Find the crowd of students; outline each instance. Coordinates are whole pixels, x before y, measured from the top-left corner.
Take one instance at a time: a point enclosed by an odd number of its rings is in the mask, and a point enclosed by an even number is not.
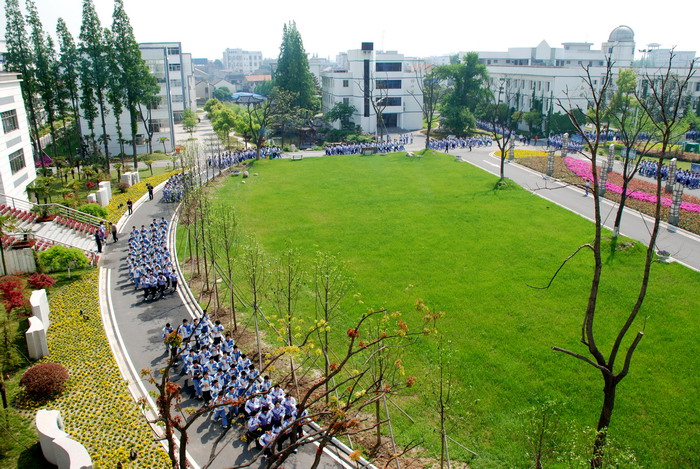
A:
[[[163,189],[163,201],[168,203],[179,202],[181,201],[187,188],[193,184],[193,177],[191,173],[187,172],[188,173],[180,173],[169,178],[166,183]]]
[[[168,222],[162,217],[161,221],[153,220],[149,227],[142,225],[140,230],[134,225],[129,237],[129,252],[126,258],[129,276],[134,283],[135,289],[142,289],[144,293],[144,300],[153,300],[161,298],[165,295],[166,290],[176,291],[178,280],[177,273],[172,263],[167,244],[167,230]]]
[[[250,443],[255,442],[257,449],[263,449],[266,456],[272,456],[273,444],[277,440],[277,451],[281,450],[287,439],[294,443],[301,434],[302,425],[306,422],[307,412],[298,405],[294,397],[284,392],[279,385],[273,385],[268,376],[262,376],[245,354],[241,352],[230,334],[218,320],[212,323],[205,311],[203,318],[196,318],[192,324],[185,318],[176,330],[168,322],[161,332],[164,340],[175,331],[183,338],[182,346],[178,349],[166,347],[166,353],[175,358],[177,366],[181,364],[183,373],[191,380],[193,397],[213,408],[213,420],[220,421],[223,428],[230,428],[232,422],[240,418],[245,419],[246,441]]]
[[[564,139],[563,134],[559,134],[548,137],[547,142],[547,150],[551,147],[557,150],[562,149]],[[581,152],[583,149],[582,143],[569,139],[567,147],[569,153]]]
[[[491,137],[485,136],[478,136],[474,137],[456,137],[440,139],[431,139],[428,147],[434,150],[442,151],[459,148],[469,148],[470,152],[473,147],[481,147],[492,146],[493,142]]]
[[[376,148],[376,151],[380,153],[387,153],[405,151],[405,142],[401,139],[396,139],[384,142],[362,143],[343,143],[328,145],[324,147],[326,157],[327,156],[344,155],[361,154],[364,148]]]
[[[675,181],[680,183],[689,189],[696,189],[700,188],[700,173],[694,172],[688,170],[678,169],[675,174]],[[659,166],[657,161],[649,160],[641,160],[638,171],[640,175],[652,178],[656,178],[659,171]],[[667,165],[662,165],[660,169],[662,180],[667,180],[669,176],[669,169]]]

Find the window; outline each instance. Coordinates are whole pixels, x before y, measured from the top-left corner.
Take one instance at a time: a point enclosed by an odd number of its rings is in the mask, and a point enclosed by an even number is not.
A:
[[[172,95],[172,102],[176,103],[185,101],[184,100],[183,95]]]
[[[19,128],[16,110],[12,110],[0,113],[1,119],[2,117],[2,122],[4,133],[8,133],[18,129]]]
[[[150,119],[148,125],[149,129],[149,133],[154,134],[152,133],[157,133],[161,132],[161,121],[158,119]]]
[[[343,80],[343,87],[345,88],[349,87],[349,80]]]
[[[179,55],[180,53],[180,48],[178,47],[168,47],[167,50],[167,54],[170,55]]]
[[[350,104],[350,99],[346,97],[344,98],[343,99],[343,104],[348,105]]]
[[[700,82],[698,82],[697,84],[696,82],[695,90],[696,92],[700,92]]]
[[[398,62],[376,62],[376,72],[400,72],[402,69],[402,63]]]
[[[381,106],[401,106],[401,98],[399,97],[386,97],[378,100],[378,104]]]
[[[182,80],[178,79],[171,79],[170,82],[170,86],[173,87],[182,87]]]
[[[181,69],[181,64],[177,63],[175,64],[169,64],[168,67],[169,71],[180,71]]]
[[[379,89],[401,89],[401,80],[376,80],[376,88]]]
[[[24,154],[23,149],[19,149],[9,155],[10,166],[12,174],[15,174],[21,170],[26,167],[26,163]]]

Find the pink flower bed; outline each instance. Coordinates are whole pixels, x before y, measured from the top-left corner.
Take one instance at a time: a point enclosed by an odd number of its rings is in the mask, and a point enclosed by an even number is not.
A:
[[[591,163],[586,161],[570,157],[565,157],[565,163],[567,168],[579,177],[583,179],[587,179],[592,181]],[[642,201],[655,204],[657,200],[656,195],[635,190],[631,191],[628,188],[626,196],[632,198]],[[680,208],[685,211],[700,213],[700,205],[683,201]],[[622,194],[622,186],[608,182],[606,184],[606,190],[610,191],[617,194]],[[670,207],[672,203],[671,199],[666,197],[662,197],[661,202],[663,206]]]

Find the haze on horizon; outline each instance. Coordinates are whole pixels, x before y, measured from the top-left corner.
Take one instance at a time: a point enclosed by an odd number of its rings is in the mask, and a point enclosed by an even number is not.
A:
[[[467,7],[443,0],[432,2],[406,1],[400,9],[392,2],[372,2],[361,0],[344,5],[316,0],[297,2],[274,0],[257,4],[250,8],[237,8],[233,3],[214,1],[194,2],[182,0],[157,1],[151,0],[123,0],[138,42],[180,41],[185,52],[212,60],[220,58],[225,47],[262,51],[265,58],[276,58],[279,53],[283,24],[295,20],[308,53],[334,60],[337,53],[358,48],[363,41],[374,42],[377,50],[395,50],[410,56],[424,57],[452,54],[462,51],[504,51],[510,47],[534,47],[544,40],[554,47],[559,47],[562,42],[591,42],[596,50],[615,27],[625,24],[635,31],[636,50],[643,49],[650,43],[660,43],[663,48],[675,47],[679,50],[698,50],[695,19],[692,14],[682,15],[680,9],[650,11],[627,0],[616,2],[591,1],[575,10],[575,14],[565,12],[560,2],[552,0],[539,0],[535,6],[508,0],[495,4],[480,2]],[[76,40],[80,30],[82,0],[35,0],[45,29],[54,35],[57,17],[63,17]],[[113,0],[93,0],[104,26],[109,27],[112,21]],[[3,14],[0,31],[4,38],[5,23]]]

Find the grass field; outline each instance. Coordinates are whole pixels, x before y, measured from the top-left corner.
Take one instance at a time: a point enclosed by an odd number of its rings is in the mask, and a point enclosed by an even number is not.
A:
[[[243,232],[254,235],[273,256],[289,243],[310,260],[317,250],[333,253],[345,261],[354,280],[354,292],[361,293],[365,305],[358,306],[351,294],[346,303],[341,332],[367,307],[385,307],[411,315],[415,298],[423,298],[431,308],[448,313],[439,328],[453,344],[456,391],[449,428],[451,437],[480,454],[470,462],[473,467],[529,467],[521,436],[522,412],[544,399],[559,402],[562,424],[578,430],[596,424],[602,398],[602,378],[593,367],[550,349],[555,345],[586,353],[578,341],[590,278],[592,257],[585,253],[568,264],[550,290],[533,290],[525,284],[544,285],[565,257],[593,237],[593,224],[519,188],[493,191],[496,177],[437,153],[416,160],[399,154],[390,156],[311,158],[300,161],[280,160],[256,162],[245,185],[239,177],[229,177],[215,195],[219,202],[234,205]],[[700,403],[698,298],[700,275],[681,266],[654,263],[649,293],[640,316],[646,319],[645,337],[635,355],[630,375],[620,384],[611,433],[621,445],[630,447],[644,467],[699,467]],[[401,443],[418,437],[433,452],[438,448],[436,412],[431,398],[435,371],[431,365],[436,353],[434,342],[424,338],[403,357],[408,373],[420,378],[413,395],[402,398],[402,405],[417,422],[413,423],[395,411],[391,416]],[[597,327],[599,344],[608,351],[612,336],[633,303],[641,274],[642,247],[634,246],[605,258]],[[452,444],[451,456],[467,461],[468,454]]]

